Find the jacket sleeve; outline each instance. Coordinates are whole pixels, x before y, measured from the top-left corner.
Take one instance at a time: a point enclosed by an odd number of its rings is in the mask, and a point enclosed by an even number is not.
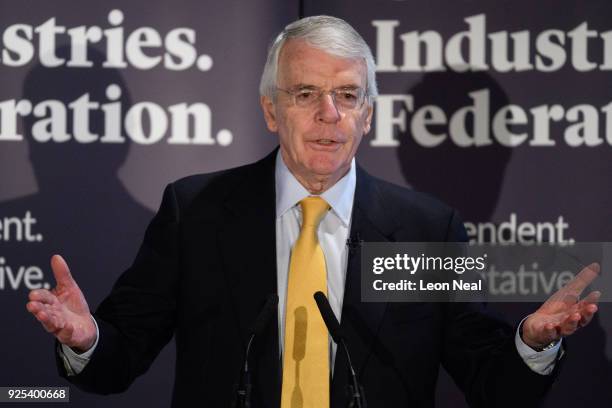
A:
[[[97,346],[89,362],[80,374],[68,377],[61,359],[57,358],[60,374],[85,391],[103,394],[122,392],[140,375],[148,369],[155,358],[172,337],[176,322],[176,302],[179,274],[178,256],[179,246],[179,208],[173,184],[166,186],[160,208],[147,228],[143,242],[131,267],[124,272],[115,284],[110,294],[101,304],[94,315],[98,324],[100,335]],[[120,237],[109,237],[109,239],[120,239]]]
[[[540,405],[558,374],[560,365],[558,361],[551,375],[540,375],[531,370],[525,363],[517,351],[514,340],[516,329],[491,312],[487,311],[486,304],[478,303],[449,303],[447,307],[442,359],[443,365],[463,392],[470,407],[476,408],[505,407],[536,407]],[[447,233],[447,240],[457,242],[468,240],[462,223],[456,212],[452,213]]]

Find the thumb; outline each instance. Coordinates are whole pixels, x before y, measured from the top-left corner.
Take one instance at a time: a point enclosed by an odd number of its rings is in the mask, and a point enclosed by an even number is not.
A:
[[[71,274],[68,266],[65,260],[61,256],[56,254],[52,256],[51,261],[51,266],[56,282],[58,286],[64,286],[68,287],[77,286]]]

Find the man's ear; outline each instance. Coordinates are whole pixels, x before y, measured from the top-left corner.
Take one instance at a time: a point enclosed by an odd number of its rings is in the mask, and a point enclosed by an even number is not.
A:
[[[370,132],[371,127],[371,123],[373,115],[373,105],[368,102],[367,107],[366,115],[364,123],[363,131],[363,135],[365,135]]]
[[[274,104],[271,99],[267,96],[260,96],[260,102],[268,129],[272,132],[278,132],[278,126],[276,117],[276,113]]]

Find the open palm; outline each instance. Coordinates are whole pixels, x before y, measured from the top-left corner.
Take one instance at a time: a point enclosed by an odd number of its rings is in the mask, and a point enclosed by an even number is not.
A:
[[[565,336],[569,336],[590,322],[598,309],[597,304],[601,295],[597,290],[588,294],[584,299],[580,300],[581,293],[599,276],[600,268],[599,264],[594,263],[582,269],[570,282],[555,293],[534,313],[529,316],[523,324],[523,342],[534,348],[541,348]]]
[[[52,334],[62,343],[80,352],[87,351],[96,341],[96,328],[91,316],[89,308],[81,290],[73,279],[67,264],[61,256],[55,254],[51,259],[51,265],[56,282],[56,287],[50,290],[42,289],[32,290],[29,295],[29,301],[26,306],[27,310],[32,313],[47,331]]]

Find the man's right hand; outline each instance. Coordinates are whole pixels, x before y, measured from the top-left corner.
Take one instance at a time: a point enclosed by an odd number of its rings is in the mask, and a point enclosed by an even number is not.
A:
[[[51,265],[56,282],[56,287],[51,290],[41,289],[32,290],[29,294],[29,301],[26,306],[27,310],[34,315],[46,331],[53,334],[59,341],[79,353],[87,351],[95,344],[97,331],[87,303],[80,289],[71,274],[67,264],[61,256],[55,254],[51,259]]]

